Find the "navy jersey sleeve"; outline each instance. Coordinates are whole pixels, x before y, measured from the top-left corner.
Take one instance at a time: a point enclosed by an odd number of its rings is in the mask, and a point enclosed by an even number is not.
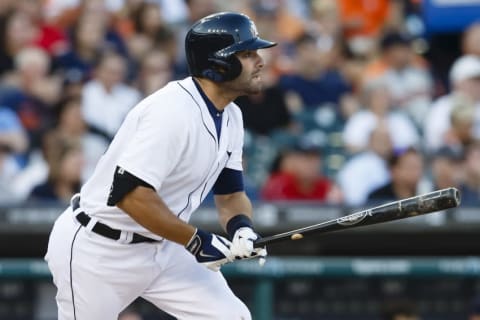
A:
[[[219,195],[228,194],[241,191],[244,191],[243,175],[243,171],[228,168],[224,168],[217,179],[213,187],[213,193]]]

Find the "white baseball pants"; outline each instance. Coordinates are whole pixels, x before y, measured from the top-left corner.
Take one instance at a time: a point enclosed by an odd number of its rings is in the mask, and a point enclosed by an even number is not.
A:
[[[251,316],[246,306],[234,295],[220,272],[214,272],[197,263],[194,257],[178,244],[168,241],[157,243],[123,244],[96,234],[86,229],[77,222],[69,207],[56,221],[50,236],[48,250],[45,258],[53,275],[53,280],[58,289],[56,298],[59,320],[116,320],[120,312],[138,297],[142,297],[156,306],[179,319],[210,320],[250,320]]]

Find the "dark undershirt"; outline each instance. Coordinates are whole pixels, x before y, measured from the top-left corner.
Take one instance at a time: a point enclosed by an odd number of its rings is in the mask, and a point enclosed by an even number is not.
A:
[[[232,169],[228,168],[224,168],[217,179],[212,189],[215,194],[228,194],[244,190],[243,175],[242,171]],[[194,78],[194,83],[201,96],[204,101],[215,124],[217,135],[218,141],[220,141],[221,129],[223,114],[223,110],[219,111],[214,105],[204,92],[200,86]]]

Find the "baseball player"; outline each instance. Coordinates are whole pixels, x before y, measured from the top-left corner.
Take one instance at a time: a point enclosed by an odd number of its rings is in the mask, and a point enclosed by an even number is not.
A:
[[[128,115],[91,177],[82,188],[80,194],[73,197],[71,204],[55,223],[49,239],[48,251],[45,257],[58,290],[56,298],[59,319],[100,320],[117,319],[119,313],[138,297],[142,297],[179,319],[219,319],[230,320],[251,319],[248,309],[231,291],[219,270],[223,264],[238,259],[266,256],[266,249],[254,249],[253,243],[258,237],[252,226],[252,206],[243,189],[242,170],[243,123],[240,110],[232,101],[238,96],[257,93],[262,88],[261,70],[264,63],[257,50],[274,46],[275,43],[259,38],[254,24],[246,15],[234,13],[217,13],[204,18],[193,25],[186,36],[186,54],[191,77],[171,82],[139,103]],[[188,223],[191,214],[195,211],[212,188],[220,222],[231,240],[197,228]]]

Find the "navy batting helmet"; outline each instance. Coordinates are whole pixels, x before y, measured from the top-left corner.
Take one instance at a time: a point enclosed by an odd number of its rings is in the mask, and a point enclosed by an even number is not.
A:
[[[241,72],[241,63],[235,55],[236,52],[247,50],[255,50],[274,46],[276,43],[259,38],[255,25],[249,17],[243,14],[228,12],[223,12],[210,15],[198,21],[191,27],[186,36],[185,45],[188,66],[192,76],[203,77],[216,82],[221,82],[235,79]]]

